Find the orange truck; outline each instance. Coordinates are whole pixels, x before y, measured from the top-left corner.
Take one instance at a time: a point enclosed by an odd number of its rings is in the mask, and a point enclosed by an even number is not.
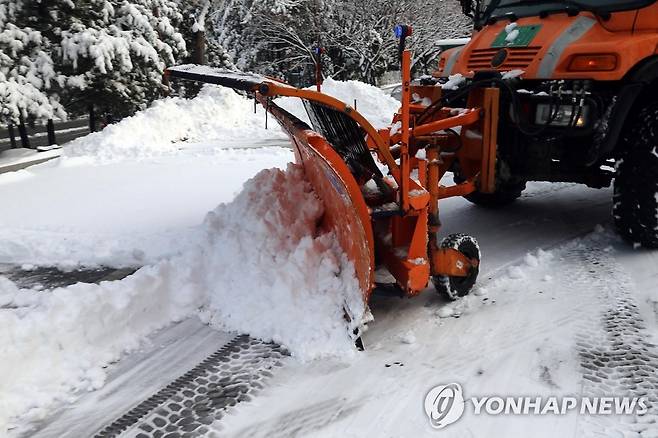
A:
[[[311,89],[298,89],[273,78],[197,65],[170,66],[166,73],[169,77],[221,85],[255,98],[289,135],[295,157],[325,208],[320,228],[332,232],[352,264],[366,305],[376,286],[375,272],[384,267],[395,281],[387,285],[409,298],[423,292],[431,280],[438,292],[453,300],[471,292],[480,269],[480,250],[474,237],[442,234],[439,205],[441,200],[461,195],[482,206],[504,206],[519,197],[528,181],[578,182],[594,187],[606,187],[615,179],[614,219],[622,236],[648,247],[658,247],[658,2],[644,1],[543,1],[493,0],[485,4],[463,3],[463,9],[474,17],[475,31],[468,44],[443,52],[436,76],[411,80],[412,53],[404,44],[413,34],[412,26],[396,25],[401,69],[401,106],[389,126],[377,129],[354,107],[322,92],[321,83]],[[278,97],[299,97],[307,112],[309,124],[277,105]],[[455,180],[451,186],[443,176],[451,171]],[[362,319],[357,315],[347,315],[349,321]]]
[[[501,89],[494,193],[477,191],[466,196],[473,203],[489,207],[503,206],[519,198],[528,181],[575,182],[598,188],[608,187],[614,178],[613,216],[618,232],[627,240],[652,248],[658,247],[658,4],[656,0],[501,0],[481,1],[461,0],[463,11],[474,19],[473,36],[465,46],[449,49],[441,54],[438,71],[427,82],[450,83],[442,98],[446,106],[465,106],[469,88],[492,81]],[[462,179],[459,163],[455,162],[452,169],[458,182]]]

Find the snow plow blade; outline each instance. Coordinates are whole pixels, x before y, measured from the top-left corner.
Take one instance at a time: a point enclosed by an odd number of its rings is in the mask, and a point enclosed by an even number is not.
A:
[[[330,108],[319,107],[319,103],[304,98],[305,106],[324,135],[313,130],[305,123],[270,101],[275,96],[295,96],[297,91],[304,91],[263,76],[229,71],[202,66],[186,65],[169,68],[165,74],[172,77],[220,85],[237,90],[252,93],[288,134],[295,151],[296,161],[303,166],[307,178],[325,207],[322,228],[335,234],[342,249],[353,264],[364,301],[368,302],[374,282],[374,241],[369,211],[354,175],[347,162],[359,169],[365,165],[358,161],[370,160],[364,164],[372,171],[379,172],[369,152],[360,129],[353,120]],[[330,143],[326,138],[333,138],[334,144]],[[336,100],[343,108],[344,104]]]
[[[353,263],[364,301],[368,302],[374,281],[374,241],[368,208],[356,180],[341,157],[324,137],[311,129],[304,123],[291,114],[270,102],[267,108],[288,134],[294,147],[297,162],[303,165],[306,176],[318,196],[323,202],[325,209],[323,217],[323,228],[334,233],[349,260]]]
[[[168,68],[165,73],[166,76],[223,86],[242,91],[255,91],[266,79],[265,77],[258,75],[219,69],[210,67],[189,64]]]
[[[467,108],[446,108],[441,87],[411,83],[411,52],[404,50],[402,54],[402,103],[390,126],[378,130],[354,108],[348,104],[319,91],[298,88],[264,76],[191,65],[169,68],[166,75],[230,87],[253,96],[278,122],[288,134],[294,147],[297,162],[303,165],[307,178],[325,205],[323,227],[334,232],[341,247],[354,266],[364,302],[368,304],[374,285],[374,271],[381,266],[393,277],[395,290],[408,297],[416,296],[427,287],[431,278],[438,291],[452,300],[469,293],[479,273],[480,252],[475,238],[460,234],[448,236],[440,240],[439,200],[476,192],[491,193],[495,188],[495,165],[500,89],[480,81],[474,85],[467,98]],[[296,97],[302,99],[312,127],[273,103],[275,97]],[[446,186],[444,177],[455,165],[459,166],[462,181]]]

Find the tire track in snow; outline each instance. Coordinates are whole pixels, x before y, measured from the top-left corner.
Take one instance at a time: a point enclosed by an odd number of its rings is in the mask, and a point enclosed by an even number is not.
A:
[[[584,320],[576,336],[576,348],[580,357],[583,380],[581,396],[645,397],[649,405],[647,414],[622,418],[614,416],[584,416],[579,424],[579,436],[632,436],[643,437],[658,436],[658,348],[652,343],[647,341],[649,334],[638,310],[636,301],[627,285],[632,284],[631,278],[594,236],[579,244],[572,253],[572,258],[579,259],[581,265],[587,268],[569,273],[575,284],[583,285],[585,290],[594,295],[595,306],[592,315]]]
[[[288,353],[276,344],[262,342],[245,335],[240,335],[192,369],[100,430],[95,436],[99,438],[122,436],[148,437],[179,436],[212,436],[219,427],[216,423],[222,418],[228,409],[242,402],[251,400],[252,396],[263,387],[264,382],[272,376],[272,370],[283,365],[282,361]]]
[[[537,320],[529,321],[521,319],[513,320],[506,325],[484,334],[480,333],[478,337],[472,340],[473,345],[477,344],[477,348],[463,347],[464,353],[456,352],[441,362],[441,369],[445,372],[451,372],[463,370],[465,364],[478,363],[484,356],[489,361],[507,355],[511,351],[518,349],[520,345],[535,341],[539,337],[548,333],[556,334],[558,330],[567,331],[576,323],[585,310],[585,306],[573,307],[572,311],[555,319],[547,318],[543,320]],[[501,339],[501,333],[513,333],[516,335]]]
[[[357,413],[366,400],[350,400],[346,398],[332,398],[327,400],[316,402],[311,401],[305,405],[273,419],[262,421],[256,421],[233,434],[234,437],[268,438],[312,437],[327,426]]]
[[[504,319],[496,329],[483,333],[478,333],[478,337],[472,337],[469,342],[473,345],[465,344],[460,351],[453,354],[440,363],[443,371],[458,371],[463,369],[465,363],[476,363],[486,356],[490,360],[504,356],[517,349],[521,345],[536,341],[537,338],[550,333],[554,336],[563,333],[569,333],[589,313],[591,304],[573,296],[571,289],[559,288],[567,292],[556,298],[563,301],[569,299],[573,301],[572,305],[566,313],[564,304],[560,306],[560,312],[546,312],[544,317],[540,319],[510,318]],[[500,267],[490,274],[491,279],[485,282],[481,286],[487,288],[496,283],[500,279],[508,275],[509,269],[522,263],[523,256]],[[582,263],[573,262],[568,264],[575,279],[582,279],[587,269]],[[551,246],[552,249],[565,244],[566,240]],[[514,333],[514,336],[506,336],[501,338],[501,333]],[[503,302],[502,306],[509,305]],[[577,235],[582,236],[583,232]]]
[[[568,244],[557,251],[555,255],[561,258],[560,264],[563,268],[559,274],[562,279],[556,300],[563,300],[559,309],[564,310],[564,300],[571,300],[573,304],[567,312],[556,315],[547,310],[545,319],[528,321],[523,319],[511,320],[477,340],[481,347],[476,354],[456,354],[441,365],[444,370],[457,370],[465,363],[474,362],[483,357],[492,359],[503,355],[524,343],[533,341],[547,332],[554,336],[575,334],[575,348],[578,354],[583,378],[581,396],[616,396],[645,397],[651,406],[646,414],[622,418],[615,416],[582,416],[577,437],[635,436],[639,438],[658,437],[658,346],[646,340],[650,337],[629,286],[632,282],[631,278],[614,259],[609,250],[610,233],[597,233]],[[499,335],[501,329],[516,335],[503,340],[493,338]],[[495,282],[497,277],[504,274],[499,270],[489,283]]]
[[[617,239],[609,232],[598,232],[562,246],[554,252],[556,270],[552,285],[556,307],[547,302],[539,321],[514,312],[515,301],[502,302],[510,296],[503,294],[495,297],[502,307],[502,315],[522,316],[518,318],[504,318],[487,332],[479,332],[476,339],[460,344],[460,350],[441,360],[441,371],[445,373],[463,371],[465,364],[476,364],[484,359],[489,363],[524,344],[549,336],[572,339],[572,348],[579,360],[576,369],[582,377],[579,391],[573,396],[590,397],[645,397],[650,407],[647,413],[642,415],[578,415],[574,437],[630,437],[643,438],[658,437],[658,346],[649,341],[651,336],[639,311],[630,276],[616,261],[610,244]],[[499,269],[483,287],[496,289],[495,282],[505,275],[504,269]],[[549,373],[546,382],[550,387],[552,381]],[[501,333],[513,333],[513,336],[501,337]]]

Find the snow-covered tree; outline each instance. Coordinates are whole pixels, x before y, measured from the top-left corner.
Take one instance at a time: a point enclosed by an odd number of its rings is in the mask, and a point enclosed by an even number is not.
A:
[[[64,115],[64,107],[69,114],[84,114],[92,103],[106,112],[119,116],[129,114],[149,104],[152,100],[161,96],[165,88],[162,84],[162,74],[166,66],[175,64],[186,55],[186,45],[179,28],[183,19],[178,4],[171,0],[0,0],[0,106],[3,123],[15,122],[20,119],[45,119]]]
[[[60,78],[56,72],[51,54],[51,44],[34,25],[35,18],[40,12],[28,0],[0,0],[0,124],[17,124],[22,120],[35,119],[44,120],[55,117],[64,117],[64,112],[54,91]]]
[[[213,24],[213,11],[216,11],[218,6],[216,0],[187,0],[180,3],[183,20],[180,26],[180,30],[187,44],[188,50],[188,55],[186,62],[202,64],[230,69],[235,69],[235,66],[226,50],[218,41]]]
[[[418,72],[429,73],[436,68],[439,56],[440,48],[436,42],[441,39],[464,37],[470,35],[472,24],[471,19],[463,14],[459,2],[455,0],[405,0],[403,16],[405,21],[413,25],[414,34],[410,42],[410,48],[414,50],[413,65],[414,70]]]
[[[52,34],[59,39],[61,49],[57,55],[62,69],[70,78],[76,78],[79,90],[71,90],[66,96],[67,107],[74,112],[84,112],[88,103],[98,104],[102,109],[115,115],[126,115],[144,107],[163,93],[162,75],[166,66],[175,64],[179,58],[187,54],[185,42],[177,27],[183,19],[175,2],[166,0],[84,0],[73,2],[65,0],[58,21],[52,24]]]
[[[298,85],[307,85],[313,81],[316,60],[314,49],[319,43],[326,49],[322,59],[324,75],[342,79],[357,79],[373,83],[385,72],[397,68],[397,43],[392,34],[395,23],[411,23],[416,29],[410,46],[415,49],[415,70],[428,70],[439,54],[436,39],[466,35],[469,21],[461,15],[457,0],[101,0],[0,0],[0,123],[64,117],[64,110],[73,115],[85,113],[91,103],[102,111],[117,116],[126,115],[146,106],[163,92],[162,73],[166,66],[182,62],[204,62],[211,65],[257,72],[282,77]]]
[[[218,0],[213,13],[218,42],[224,46],[239,68],[283,77],[294,82],[297,77],[307,84],[312,81],[315,59],[312,51],[320,39],[324,48],[323,65],[325,74],[339,79],[358,79],[374,84],[384,72],[397,68],[397,42],[393,35],[394,24],[407,23],[415,27],[415,35],[409,46],[415,50],[414,69],[426,71],[436,62],[439,50],[436,39],[466,35],[469,30],[468,19],[462,15],[457,0]]]
[[[254,59],[261,44],[256,37],[256,27],[252,21],[253,17],[251,9],[254,0],[217,0],[210,15],[211,19],[211,27],[215,33],[215,41],[225,48],[227,54],[239,70],[251,70],[255,64]]]
[[[308,0],[290,0],[286,1],[274,0],[266,0],[256,3],[251,9],[258,31],[257,35],[263,43],[262,47],[266,49],[257,60],[265,63],[272,71],[266,73],[291,72],[298,71],[309,64],[313,57],[314,36],[318,35],[322,26],[320,14],[323,6],[320,1]]]
[[[318,30],[323,28],[328,14],[327,2],[323,0],[219,0],[217,9],[212,15],[218,41],[226,50],[240,70],[254,71],[284,78],[294,83],[299,82],[299,76],[312,77],[313,65],[313,47],[317,44]]]
[[[327,53],[331,58],[334,68],[328,74],[341,79],[356,79],[371,83],[376,83],[377,78],[397,63],[396,49],[397,45],[393,32],[395,25],[400,22],[401,13],[403,9],[400,3],[396,2],[369,0],[364,0],[359,2],[343,1],[337,1],[339,6],[334,8],[334,13],[331,22],[333,26],[327,34]]]
[[[92,103],[107,113],[122,116],[144,107],[163,93],[162,74],[166,66],[175,64],[187,54],[185,42],[179,28],[183,20],[178,4],[172,0],[0,0],[0,106],[3,123],[15,122],[19,119],[44,119],[64,115],[64,107],[69,114],[85,113]]]
[[[188,56],[180,61],[186,63],[203,64],[228,69],[235,70],[236,68],[223,46],[218,41],[212,23],[211,11],[216,10],[215,0],[188,0],[179,2],[183,19],[180,25],[180,31],[187,45]],[[202,84],[189,81],[175,81],[169,85],[176,95],[188,97],[195,96],[201,88]]]

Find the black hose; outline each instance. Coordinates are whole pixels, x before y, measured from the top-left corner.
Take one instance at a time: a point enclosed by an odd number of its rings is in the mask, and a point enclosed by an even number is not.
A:
[[[416,122],[420,124],[428,118],[435,114],[441,107],[446,106],[450,103],[468,94],[473,89],[485,84],[498,84],[502,90],[509,94],[515,116],[515,120],[511,120],[522,134],[529,136],[535,136],[542,133],[555,119],[559,111],[559,101],[557,108],[547,121],[547,122],[535,130],[527,129],[522,125],[520,115],[520,102],[518,96],[515,91],[505,80],[498,78],[488,78],[482,80],[476,81],[469,84],[461,90],[456,93],[443,96],[432,104],[421,113]]]

